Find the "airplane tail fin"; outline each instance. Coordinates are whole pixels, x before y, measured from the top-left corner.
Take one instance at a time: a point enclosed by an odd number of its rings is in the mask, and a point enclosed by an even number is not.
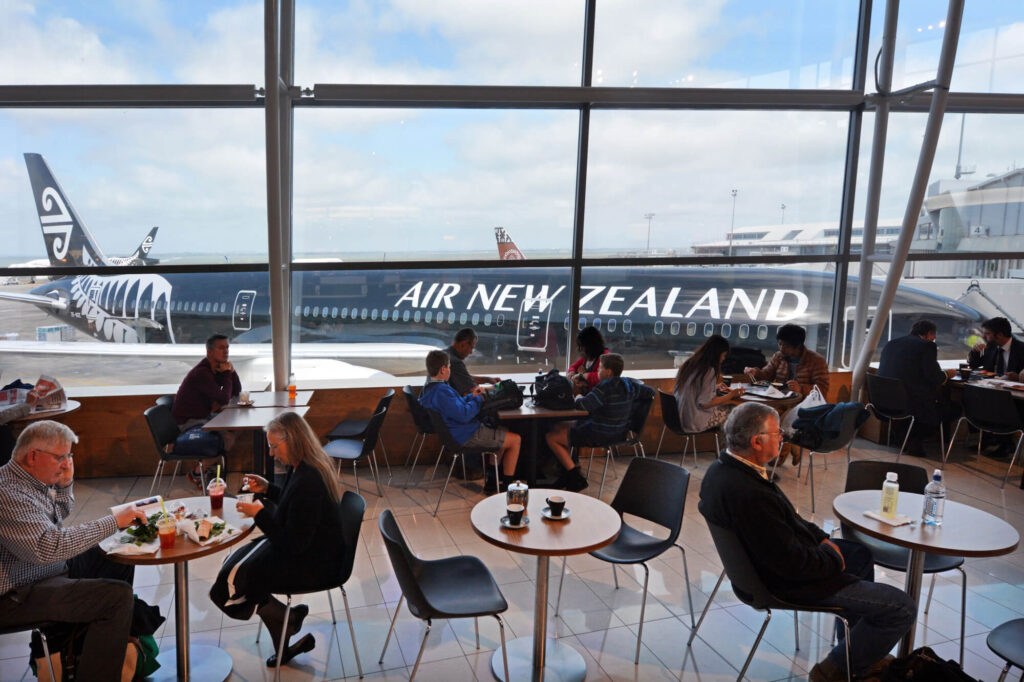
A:
[[[513,241],[504,228],[499,226],[494,228],[499,257],[502,260],[526,260],[523,254]]]
[[[149,253],[155,240],[156,234],[159,228],[156,225],[147,235],[136,250],[131,256],[132,259],[138,259],[144,261],[149,259]]]
[[[50,263],[54,266],[82,266],[103,265],[107,263],[107,259],[86,226],[78,215],[63,189],[57,181],[45,160],[40,154],[26,152],[24,156]]]

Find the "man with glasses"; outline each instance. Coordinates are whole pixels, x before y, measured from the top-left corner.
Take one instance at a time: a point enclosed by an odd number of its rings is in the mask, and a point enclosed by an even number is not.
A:
[[[873,583],[873,564],[870,551],[859,543],[833,539],[816,525],[801,518],[780,488],[769,480],[764,465],[777,456],[783,440],[777,411],[761,403],[744,403],[733,410],[724,425],[728,448],[709,468],[701,484],[699,511],[709,522],[730,530],[738,536],[761,580],[773,595],[792,604],[837,607],[850,623],[850,664],[855,677],[876,676],[891,657],[886,655],[910,627],[916,616],[915,602],[904,592],[895,587]],[[841,642],[809,672],[811,682],[846,680],[845,644]]]
[[[19,436],[10,462],[0,467],[0,627],[29,626],[43,622],[89,624],[77,668],[77,680],[120,680],[133,610],[133,567],[107,562],[97,543],[137,519],[146,523],[146,516],[135,507],[69,528],[62,523],[72,513],[74,467],[72,446],[79,441],[75,433],[63,424],[46,420],[30,424]]]

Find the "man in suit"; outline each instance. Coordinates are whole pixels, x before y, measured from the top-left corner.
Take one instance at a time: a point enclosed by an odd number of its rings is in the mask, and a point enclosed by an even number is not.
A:
[[[950,427],[952,420],[958,416],[958,410],[950,403],[948,394],[941,389],[947,381],[947,374],[938,366],[936,341],[937,327],[931,320],[918,320],[912,327],[909,334],[889,341],[882,350],[878,374],[883,377],[900,379],[906,391],[909,409],[914,418],[913,428],[907,443],[906,453],[914,456],[925,457],[923,441],[937,434],[941,418],[947,434],[951,435]]]
[[[801,518],[780,488],[769,480],[764,466],[778,454],[783,439],[777,412],[764,404],[750,402],[734,408],[725,424],[728,448],[709,468],[701,484],[699,510],[708,522],[733,531],[743,545],[758,576],[774,596],[795,604],[836,607],[850,622],[850,672],[859,677],[878,675],[891,658],[887,653],[908,630],[916,617],[916,604],[902,589],[873,582],[873,562],[869,549],[853,541],[835,540],[814,524]],[[846,681],[846,648],[842,641],[809,671],[810,682]]]
[[[968,363],[971,368],[981,368],[986,371],[993,372],[998,376],[1004,376],[1013,381],[1020,381],[1020,374],[1024,367],[1024,343],[1013,337],[1009,320],[1004,317],[994,317],[982,323],[983,337],[984,341],[975,345],[968,355]]]

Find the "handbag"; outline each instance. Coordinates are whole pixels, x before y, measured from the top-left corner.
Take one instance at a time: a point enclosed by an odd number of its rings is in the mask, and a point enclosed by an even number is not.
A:
[[[798,418],[798,414],[801,409],[807,409],[817,407],[828,404],[816,384],[804,399],[797,405],[787,411],[782,420],[780,427],[786,437],[792,437],[796,431],[793,426],[793,422]]]
[[[568,378],[560,374],[557,368],[551,370],[545,374],[538,374],[533,388],[535,405],[549,409],[557,410],[562,409],[570,409],[575,405],[575,401],[572,383]]]

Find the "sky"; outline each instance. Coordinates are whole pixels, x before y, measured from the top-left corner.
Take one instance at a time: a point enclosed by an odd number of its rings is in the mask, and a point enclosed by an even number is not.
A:
[[[504,226],[527,255],[570,249],[579,115],[572,111],[301,108],[295,115],[295,252],[336,257],[369,252],[385,259],[422,251],[485,252],[493,248],[493,226]],[[149,110],[0,109],[0,232],[6,256],[43,257],[43,246],[22,155],[41,152],[108,255],[127,255],[153,225],[161,226],[153,253],[266,254],[266,197],[264,123],[262,109]],[[738,227],[779,223],[794,223],[838,220],[848,115],[831,112],[596,111],[592,114],[585,228],[587,249],[645,249],[649,227],[651,249],[686,251],[692,243],[723,237],[733,223]],[[296,23],[296,83],[404,83],[573,85],[579,82],[584,2],[298,1]],[[594,84],[598,86],[846,88],[851,84],[857,7],[853,2],[623,0],[597,3]],[[246,83],[262,87],[262,4],[255,2],[120,0],[95,3],[0,0],[0,81],[7,83]],[[987,92],[1024,92],[1024,4],[1008,0],[968,3],[953,90]],[[894,87],[933,78],[941,38],[944,3],[902,2]],[[1024,163],[1021,116],[972,114],[964,123],[964,158],[980,179]],[[893,115],[888,143],[881,218],[901,217],[923,129],[923,115]],[[951,177],[961,125],[958,115],[945,124],[932,178]],[[864,191],[873,117],[867,116],[857,184]],[[883,2],[875,2],[870,56],[878,50]]]

